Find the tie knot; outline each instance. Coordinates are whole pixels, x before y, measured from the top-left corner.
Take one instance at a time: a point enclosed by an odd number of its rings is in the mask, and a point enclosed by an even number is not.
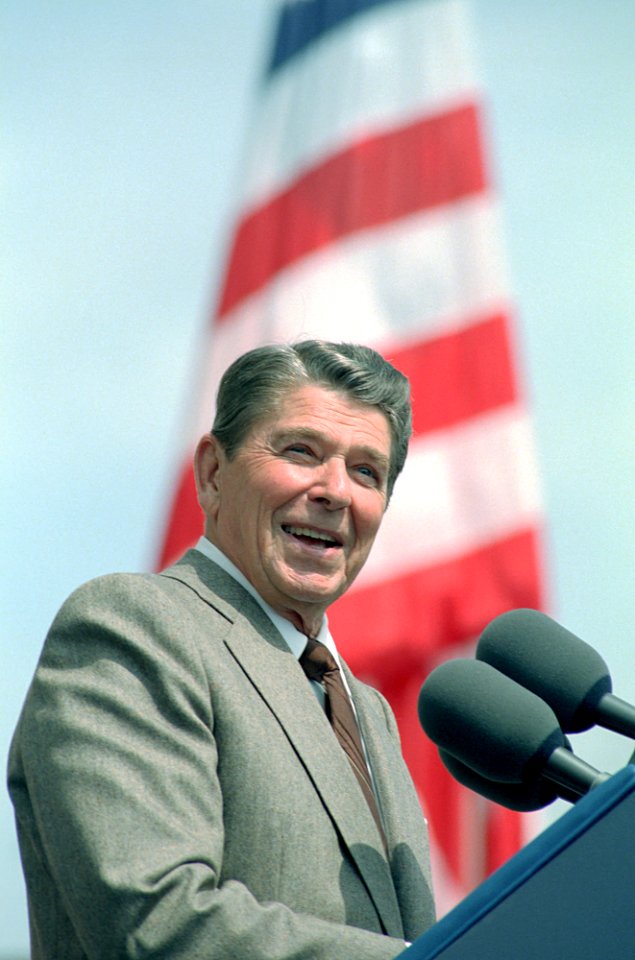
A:
[[[312,680],[321,681],[325,675],[334,671],[340,671],[336,661],[325,645],[318,641],[313,639],[309,639],[305,648],[299,659],[299,662],[307,677]]]

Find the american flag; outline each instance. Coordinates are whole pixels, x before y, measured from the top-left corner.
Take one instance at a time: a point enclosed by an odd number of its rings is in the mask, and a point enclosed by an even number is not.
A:
[[[411,379],[414,405],[414,435],[407,464],[368,563],[348,593],[332,607],[328,617],[338,645],[355,672],[384,691],[396,712],[406,757],[431,824],[436,884],[442,913],[517,849],[523,841],[522,817],[481,800],[451,780],[418,726],[417,695],[426,674],[444,658],[464,654],[487,622],[504,610],[520,606],[541,608],[540,531],[541,509],[530,422],[515,363],[514,314],[505,267],[497,205],[484,143],[482,96],[475,76],[468,11],[463,0],[290,0],[279,9],[271,54],[259,89],[238,201],[238,215],[216,310],[202,344],[202,377],[163,546],[161,566],[176,557],[199,536],[202,526],[190,463],[197,438],[210,428],[219,376],[236,356],[261,343],[309,337],[363,342],[376,348]]]

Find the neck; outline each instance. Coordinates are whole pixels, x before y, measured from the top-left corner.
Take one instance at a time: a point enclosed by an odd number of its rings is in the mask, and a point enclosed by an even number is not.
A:
[[[307,613],[303,613],[297,610],[286,609],[279,611],[281,616],[290,621],[297,630],[306,636],[311,639],[315,639],[320,631],[323,620],[323,612],[316,616],[315,614],[311,615]]]

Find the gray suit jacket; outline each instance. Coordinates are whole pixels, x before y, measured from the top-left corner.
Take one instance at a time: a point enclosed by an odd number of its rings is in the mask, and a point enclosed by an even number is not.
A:
[[[52,625],[12,743],[9,776],[28,891],[33,957],[59,960],[145,958],[172,960],[378,960],[394,956],[434,921],[425,824],[413,786],[401,757],[394,718],[382,696],[347,673],[373,771],[390,849],[388,864],[377,830],[347,761],[299,665],[268,617],[238,583],[194,550],[160,575],[112,575],[87,583],[68,599]]]

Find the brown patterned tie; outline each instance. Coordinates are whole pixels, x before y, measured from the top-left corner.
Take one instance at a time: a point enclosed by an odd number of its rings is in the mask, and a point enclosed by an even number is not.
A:
[[[298,660],[308,678],[322,683],[327,694],[326,713],[335,734],[350,762],[379,831],[385,851],[387,852],[387,843],[373,788],[370,774],[365,758],[359,730],[353,709],[342,679],[341,673],[337,663],[326,647],[317,640],[309,639],[306,648]]]

